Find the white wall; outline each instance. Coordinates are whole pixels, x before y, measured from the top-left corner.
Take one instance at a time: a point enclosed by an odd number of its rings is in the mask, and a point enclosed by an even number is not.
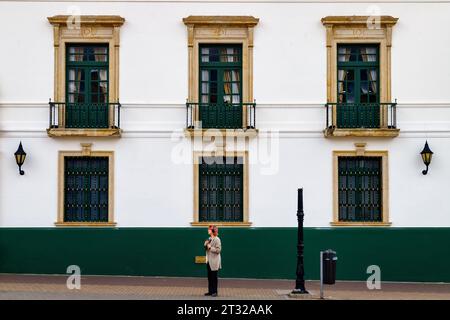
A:
[[[449,3],[378,3],[382,13],[401,18],[394,28],[392,55],[392,95],[399,100],[398,123],[401,130],[400,137],[392,139],[324,139],[321,131],[325,125],[325,115],[322,105],[326,99],[325,31],[319,20],[326,15],[366,15],[368,5],[363,3],[259,3],[169,2],[58,3],[0,2],[0,202],[0,226],[52,226],[56,219],[57,193],[57,150],[79,150],[81,142],[94,142],[93,150],[115,150],[115,216],[119,226],[188,226],[192,219],[193,176],[191,164],[174,164],[171,157],[173,149],[180,142],[171,140],[172,131],[184,129],[185,113],[184,102],[187,96],[187,48],[186,29],[181,19],[189,15],[252,15],[261,19],[255,30],[254,69],[254,95],[257,100],[257,124],[260,129],[271,129],[279,132],[278,172],[269,176],[263,173],[264,164],[258,163],[250,165],[250,220],[257,226],[294,226],[296,222],[296,188],[305,187],[306,226],[328,226],[332,218],[332,150],[354,149],[354,142],[367,141],[367,150],[389,150],[390,215],[393,226],[450,226],[450,157],[450,52]],[[117,14],[127,19],[121,31],[120,72],[120,100],[123,104],[122,115],[123,138],[119,139],[53,139],[46,136],[45,129],[48,125],[48,98],[53,96],[53,49],[52,28],[46,17],[66,13],[71,5],[79,5],[82,14]],[[435,154],[428,176],[422,176],[423,165],[419,155],[426,138]],[[19,177],[13,155],[21,139],[28,155],[24,168],[26,175]],[[249,149],[251,158],[258,154],[258,140],[254,139]]]

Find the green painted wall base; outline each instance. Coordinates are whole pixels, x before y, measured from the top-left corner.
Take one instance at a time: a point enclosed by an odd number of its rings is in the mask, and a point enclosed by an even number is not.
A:
[[[65,274],[68,265],[80,265],[83,274],[98,275],[122,275],[204,277],[206,266],[193,263],[195,255],[204,255],[202,244],[207,237],[206,228],[9,228],[0,228],[0,273],[61,274]],[[367,280],[366,268],[370,265],[380,265],[382,281],[450,282],[450,228],[305,228],[305,271],[307,279],[319,279],[319,251],[330,248],[335,250],[338,256],[337,275],[338,280]],[[223,246],[223,268],[220,273],[220,277],[295,279],[296,261],[296,228],[220,228],[220,235]]]

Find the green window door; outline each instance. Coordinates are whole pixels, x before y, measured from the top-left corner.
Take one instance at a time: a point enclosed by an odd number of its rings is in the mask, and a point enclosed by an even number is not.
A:
[[[380,128],[379,72],[379,48],[375,45],[338,45],[338,54],[337,95],[337,128]]]
[[[202,128],[242,128],[242,75],[242,50],[240,45],[200,45],[200,51],[199,94],[200,98],[199,109],[199,119],[202,123]]]
[[[243,222],[243,165],[241,157],[203,157],[199,167],[199,221],[218,222]]]
[[[108,45],[87,45],[69,44],[66,49],[66,99],[65,126],[68,128],[107,128],[109,125],[108,93],[109,95],[109,64]]]
[[[339,221],[348,222],[378,222],[382,221],[382,157],[338,157],[338,181]]]
[[[109,161],[108,157],[65,157],[64,209],[64,222],[108,222],[109,165]]]

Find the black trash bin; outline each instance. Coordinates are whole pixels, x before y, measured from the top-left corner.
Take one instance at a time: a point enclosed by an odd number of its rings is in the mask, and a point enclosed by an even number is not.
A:
[[[337,256],[335,251],[329,250],[327,250],[323,252],[323,283],[329,285],[335,284],[336,276],[336,266]]]

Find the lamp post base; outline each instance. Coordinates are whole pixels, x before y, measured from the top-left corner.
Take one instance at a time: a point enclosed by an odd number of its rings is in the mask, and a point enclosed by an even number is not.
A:
[[[294,289],[290,294],[298,295],[299,294],[309,294],[309,292],[305,289]]]
[[[288,296],[289,298],[300,299],[304,299],[306,300],[313,299],[313,296],[305,289],[295,289],[289,293]]]

